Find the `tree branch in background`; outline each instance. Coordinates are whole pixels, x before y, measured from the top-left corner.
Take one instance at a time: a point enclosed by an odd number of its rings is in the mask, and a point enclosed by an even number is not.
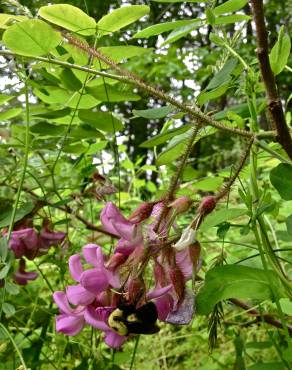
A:
[[[292,159],[292,141],[287,124],[286,123],[282,105],[278,93],[274,75],[271,68],[268,51],[268,35],[265,23],[264,15],[263,2],[262,0],[250,0],[253,12],[253,17],[256,29],[257,52],[261,74],[265,87],[268,103],[269,111],[272,122],[276,129],[278,134],[277,139],[291,159]]]
[[[244,302],[240,300],[236,299],[229,299],[230,302],[239,307],[240,307],[245,310],[248,311],[247,313],[252,315],[258,317],[259,321],[261,321],[261,319],[265,322],[278,328],[283,329],[283,327],[280,321],[270,314],[266,313],[261,314],[261,312],[255,309],[252,309],[251,306]],[[287,326],[290,335],[292,335],[292,326],[288,325]]]

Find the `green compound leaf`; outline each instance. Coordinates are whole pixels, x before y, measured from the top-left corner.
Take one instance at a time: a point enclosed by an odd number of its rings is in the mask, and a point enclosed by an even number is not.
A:
[[[73,31],[81,35],[86,36],[93,35],[96,31],[96,23],[94,19],[90,17],[80,9],[71,5],[67,4],[54,4],[56,5],[45,6],[41,7],[39,11],[39,15],[43,18],[50,22],[68,30]]]
[[[280,163],[278,166],[271,170],[270,175],[270,180],[272,184],[276,189],[279,193],[282,199],[287,200],[292,200],[292,165],[284,163]]]
[[[43,21],[35,19],[31,19],[21,22],[17,23],[10,27],[4,32],[3,36],[3,40],[6,46],[14,52],[26,56],[40,56],[48,54],[51,51],[61,42],[61,36],[59,32],[54,31],[52,27]]]
[[[120,8],[114,10],[100,19],[97,24],[100,35],[105,35],[115,31],[119,30],[141,18],[149,13],[150,9],[147,5],[133,5],[131,6],[127,6]]]
[[[225,266],[216,267],[208,271],[205,278],[205,283],[203,287],[199,292],[196,300],[197,312],[202,315],[208,315],[217,303],[223,300],[232,298],[245,299],[254,299],[261,301],[272,298],[270,286],[272,281],[272,283],[280,296],[284,296],[283,290],[279,281],[276,275],[273,271],[268,271],[268,275],[264,270],[241,265],[223,265]]]

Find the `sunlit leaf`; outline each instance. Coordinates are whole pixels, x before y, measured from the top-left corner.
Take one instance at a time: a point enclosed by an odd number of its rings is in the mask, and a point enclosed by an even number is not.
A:
[[[25,16],[20,15],[4,14],[0,14],[0,29],[6,29],[15,23],[23,21],[27,19],[27,17]]]
[[[61,27],[85,36],[93,35],[96,30],[96,23],[94,19],[90,17],[80,9],[71,5],[67,4],[53,4],[55,5],[44,6],[39,9],[39,15],[48,21]]]
[[[248,0],[229,0],[218,6],[213,9],[214,14],[218,16],[219,15],[226,13],[237,11],[241,9],[247,4]]]
[[[10,27],[4,32],[3,36],[3,40],[6,46],[14,52],[26,56],[41,56],[47,54],[57,46],[61,41],[61,37],[60,33],[55,31],[50,25],[41,20],[35,19],[31,19],[21,22],[17,23]]]
[[[245,21],[247,21],[251,19],[251,17],[247,15],[237,14],[233,14],[235,15],[231,15],[216,17],[215,21],[215,25],[222,25],[227,24],[240,22]]]
[[[1,112],[0,113],[0,121],[3,120],[3,121],[8,120],[17,116],[21,114],[24,111],[20,108],[11,108],[5,111]]]
[[[149,13],[150,9],[147,5],[132,5],[131,6],[127,6],[116,9],[111,12],[100,19],[97,24],[99,34],[104,35],[114,32],[136,21]]]
[[[187,35],[198,28],[202,25],[202,21],[198,19],[194,19],[192,23],[186,25],[173,30],[167,37],[163,43],[160,45],[163,46],[172,43],[183,37]]]
[[[200,227],[200,230],[203,232],[208,230],[212,227],[219,225],[221,223],[238,218],[247,214],[247,210],[245,209],[231,208],[221,208],[223,209],[213,211],[211,214],[206,217]]]

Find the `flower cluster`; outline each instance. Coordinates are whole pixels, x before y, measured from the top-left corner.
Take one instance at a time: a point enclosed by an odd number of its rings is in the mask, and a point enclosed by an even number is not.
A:
[[[117,322],[123,324],[126,330],[118,331],[111,323],[111,315],[115,312],[122,313],[122,307],[131,308],[133,313],[145,311],[154,305],[156,313],[152,319],[154,324],[156,319],[175,324],[188,324],[193,316],[194,298],[192,290],[187,287],[187,281],[191,280],[194,272],[197,268],[199,257],[199,244],[196,242],[180,250],[175,249],[172,245],[163,245],[163,241],[167,240],[171,217],[171,209],[166,209],[165,217],[161,217],[165,209],[163,202],[149,203],[143,203],[127,220],[112,202],[107,202],[101,213],[101,222],[105,231],[119,238],[112,255],[108,256],[104,255],[100,246],[93,244],[85,245],[82,250],[82,255],[76,254],[70,257],[69,262],[70,274],[77,284],[66,287],[66,292],[58,291],[54,293],[54,299],[59,308],[60,312],[56,319],[56,330],[67,335],[75,335],[81,331],[86,324],[103,331],[105,335],[104,340],[111,348],[118,348],[133,334],[148,334],[156,332],[149,329],[141,330],[142,319],[132,315],[129,323],[125,317],[118,317]],[[144,272],[151,264],[154,278],[154,286],[147,286],[144,277]],[[84,264],[91,267],[85,269]]]
[[[25,261],[24,257],[31,260],[41,255],[46,254],[51,246],[60,244],[65,238],[66,234],[62,232],[55,232],[49,229],[45,222],[40,232],[41,233],[37,233],[34,228],[29,227],[21,228],[12,232],[9,242],[9,246],[12,251],[17,259],[19,259],[19,266],[17,270],[14,275],[14,281],[20,285],[26,285],[29,280],[35,280],[38,275],[34,272],[25,272]]]

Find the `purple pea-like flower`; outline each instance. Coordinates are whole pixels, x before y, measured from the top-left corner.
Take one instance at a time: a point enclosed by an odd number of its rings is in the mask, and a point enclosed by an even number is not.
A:
[[[20,285],[26,285],[30,280],[34,280],[37,278],[38,274],[35,272],[29,272],[25,271],[26,264],[24,259],[21,258],[19,261],[19,266],[16,272],[14,273],[13,278],[16,283]]]

